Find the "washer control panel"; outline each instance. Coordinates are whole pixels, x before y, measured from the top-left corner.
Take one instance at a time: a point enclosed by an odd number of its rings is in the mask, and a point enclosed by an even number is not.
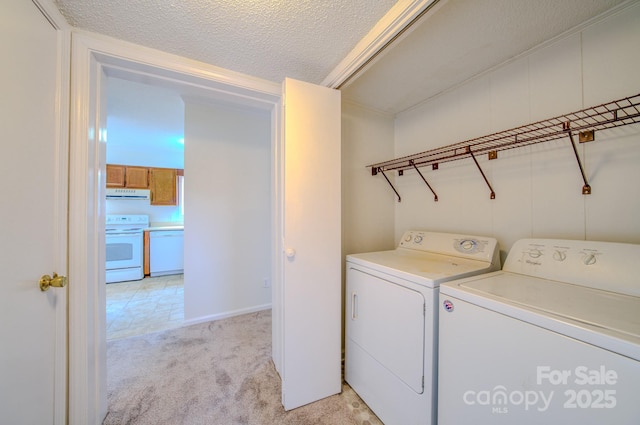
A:
[[[600,256],[604,255],[602,249],[596,246],[590,247],[576,247],[569,244],[552,244],[548,245],[543,243],[533,242],[522,248],[521,253],[520,263],[535,266],[545,267],[545,263],[551,263],[555,262],[560,263],[566,262],[569,256],[570,264],[572,260],[579,265],[583,264],[588,266],[596,264]],[[574,257],[578,257],[578,261],[576,262]],[[567,267],[572,267],[568,264]]]
[[[630,276],[637,275],[637,262],[640,257],[640,245],[594,241],[559,240],[551,239],[523,239],[516,242],[511,249],[502,270],[548,279],[571,283],[638,296],[640,296],[640,282]]]

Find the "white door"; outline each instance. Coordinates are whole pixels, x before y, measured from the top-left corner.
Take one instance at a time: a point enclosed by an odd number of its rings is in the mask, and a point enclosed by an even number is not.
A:
[[[3,200],[0,216],[0,260],[2,273],[0,307],[0,422],[8,424],[51,424],[64,422],[66,397],[66,288],[52,288],[43,293],[38,285],[41,275],[66,274],[66,194],[65,190],[66,144],[61,138],[60,95],[57,91],[59,74],[58,62],[59,44],[58,32],[30,0],[1,0],[0,5],[0,55],[3,59],[0,68],[0,117],[3,149],[0,188]]]
[[[284,81],[284,165],[282,219],[283,234],[282,301],[282,362],[281,369],[283,406],[289,410],[340,392],[341,388],[341,154],[341,114],[340,91],[290,79]]]

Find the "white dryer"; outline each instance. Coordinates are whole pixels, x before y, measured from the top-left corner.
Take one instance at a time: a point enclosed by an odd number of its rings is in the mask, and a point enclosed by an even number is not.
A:
[[[502,271],[443,284],[440,289],[439,393],[438,420],[439,425],[492,424],[526,424],[637,425],[640,420],[640,283],[637,272],[640,255],[640,245],[598,242],[538,239],[525,239],[513,244]]]
[[[500,269],[499,252],[497,240],[487,237],[419,231],[408,231],[403,236],[396,250],[348,255],[346,266],[347,293],[346,304],[345,379],[379,418],[387,425],[436,424],[437,318],[438,286],[443,282]]]

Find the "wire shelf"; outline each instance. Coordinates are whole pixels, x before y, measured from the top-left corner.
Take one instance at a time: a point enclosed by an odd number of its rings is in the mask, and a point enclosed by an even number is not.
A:
[[[496,196],[476,159],[477,154],[488,154],[489,159],[497,159],[497,152],[555,140],[568,136],[571,140],[585,183],[583,194],[591,193],[572,139],[574,134],[578,133],[580,142],[594,141],[594,131],[612,128],[640,122],[640,94],[635,95],[563,115],[446,146],[386,161],[368,165],[372,170],[373,175],[387,171],[397,171],[401,176],[404,170],[415,169],[429,186],[418,168],[430,165],[437,170],[438,164],[471,157],[482,174],[491,191],[491,199]],[[387,180],[394,190],[400,202],[400,197],[388,178]],[[437,196],[434,191],[434,197],[437,202]]]
[[[522,147],[566,137],[568,131],[575,132],[582,132],[606,129],[640,122],[640,94],[571,113],[465,141],[439,148],[366,166],[380,171],[403,170],[412,169],[416,166],[421,167],[470,157],[471,153],[480,154]]]

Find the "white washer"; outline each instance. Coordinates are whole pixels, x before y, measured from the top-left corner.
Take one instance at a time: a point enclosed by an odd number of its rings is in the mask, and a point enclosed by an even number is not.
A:
[[[498,244],[494,238],[418,231],[408,231],[403,236],[396,250],[348,255],[346,268],[347,290],[346,306],[345,379],[382,421],[388,425],[435,424],[436,413],[437,355],[437,317],[438,287],[440,283],[454,279],[500,269]]]
[[[640,245],[599,242],[535,239],[523,239],[514,244],[501,271],[448,283],[440,286],[440,315],[438,425],[492,424],[594,424],[638,425],[640,418],[640,282],[637,275]]]

